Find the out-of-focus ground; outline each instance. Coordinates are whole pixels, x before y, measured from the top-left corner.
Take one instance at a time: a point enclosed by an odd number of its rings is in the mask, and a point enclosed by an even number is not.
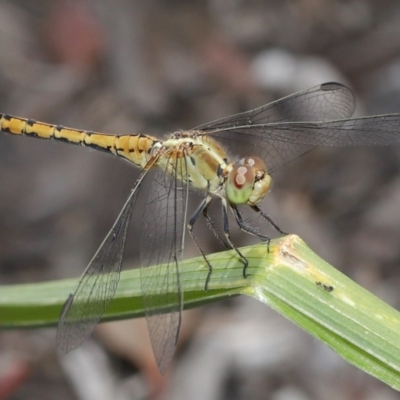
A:
[[[378,0],[329,1],[307,0],[298,1],[222,0],[194,1],[70,0],[0,1],[0,111],[73,127],[115,133],[137,132],[161,135],[261,105],[288,94],[322,82],[337,81],[350,85],[357,97],[359,114],[400,112],[400,3]],[[58,358],[55,351],[55,329],[28,331],[4,331],[0,333],[0,399],[143,399],[162,386],[163,390],[152,398],[181,399],[305,399],[396,399],[399,395],[388,387],[343,361],[339,356],[266,307],[243,297],[195,311],[186,317],[188,327],[182,331],[185,345],[180,347],[165,383],[156,376],[144,321],[131,321],[100,326],[91,340],[65,358]],[[130,165],[94,151],[66,145],[0,134],[0,284],[40,281],[79,276],[114,221],[139,172]],[[357,282],[396,307],[400,307],[400,146],[384,148],[321,149],[299,159],[275,173],[275,183],[264,208],[283,230],[299,234],[317,252]],[[137,248],[127,245],[125,267],[138,265]],[[204,231],[207,252],[217,251],[212,233]],[[141,231],[135,221],[130,240],[134,243]],[[237,245],[250,244],[249,238],[234,234]],[[194,245],[187,244],[185,257],[197,255]]]

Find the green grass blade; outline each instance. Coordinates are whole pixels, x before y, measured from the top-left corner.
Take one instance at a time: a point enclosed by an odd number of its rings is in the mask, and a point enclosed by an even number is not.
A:
[[[232,250],[208,256],[214,268],[208,291],[203,290],[208,270],[201,258],[187,260],[181,264],[181,282],[185,289],[184,308],[191,308],[239,294],[248,295],[270,306],[327,344],[344,358],[361,369],[399,390],[400,384],[400,314],[395,310],[359,286],[314,254],[297,236],[292,235],[272,241],[269,251],[265,244],[243,248],[242,252],[249,261],[248,278],[243,279],[243,265]],[[62,305],[77,284],[76,279],[36,284],[4,286],[0,287],[0,328],[29,328],[56,325]],[[103,320],[111,320],[144,316],[144,311],[141,299],[139,270],[130,270],[122,273],[118,290]]]

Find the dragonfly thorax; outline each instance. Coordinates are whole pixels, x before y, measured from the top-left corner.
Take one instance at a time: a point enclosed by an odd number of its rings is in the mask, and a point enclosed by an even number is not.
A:
[[[206,191],[217,195],[226,177],[221,173],[227,169],[227,156],[223,148],[219,146],[217,142],[210,138],[204,135],[199,135],[198,131],[184,131],[172,134],[170,138],[161,143],[159,147],[154,151],[160,154],[156,165],[170,175],[174,175],[180,180],[184,182],[189,182],[193,188]]]
[[[261,202],[269,190],[271,183],[271,178],[267,171],[266,165],[260,158],[253,156],[248,156],[234,163],[228,175],[225,185],[225,193],[229,202],[236,205],[244,204],[255,205]]]

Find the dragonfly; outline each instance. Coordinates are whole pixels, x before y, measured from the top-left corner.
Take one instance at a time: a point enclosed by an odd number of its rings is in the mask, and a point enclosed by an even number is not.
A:
[[[159,371],[164,374],[175,352],[182,318],[183,290],[179,270],[183,254],[185,231],[189,233],[204,259],[208,272],[204,287],[206,291],[212,276],[212,267],[194,232],[194,227],[199,218],[204,218],[208,226],[221,241],[236,252],[237,257],[243,262],[243,277],[247,277],[247,260],[231,239],[228,216],[232,214],[236,223],[241,230],[264,241],[270,240],[242,218],[242,211],[245,206],[283,234],[260,205],[272,184],[271,174],[283,165],[319,146],[382,146],[400,142],[400,114],[391,114],[352,118],[355,108],[355,99],[352,91],[342,84],[329,82],[301,91],[255,109],[213,121],[189,130],[181,130],[168,135],[163,139],[143,134],[114,135],[69,128],[0,113],[0,130],[10,134],[52,140],[96,149],[121,158],[140,168],[141,172],[114,224],[83,273],[74,292],[68,297],[61,312],[57,333],[57,345],[64,354],[80,345],[90,334],[113,298],[119,281],[128,227],[139,196],[146,198],[145,209],[140,211],[140,276],[142,295],[152,346]],[[204,195],[193,214],[188,216],[188,194],[194,190]],[[210,203],[220,201],[222,221],[222,232],[209,213]],[[163,264],[161,269],[148,267]],[[148,179],[149,185],[142,184]]]

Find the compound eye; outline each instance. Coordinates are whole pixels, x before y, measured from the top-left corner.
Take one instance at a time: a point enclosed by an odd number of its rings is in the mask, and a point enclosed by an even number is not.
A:
[[[244,164],[241,162],[234,165],[230,173],[229,174],[226,186],[226,196],[229,201],[233,204],[238,205],[247,203],[252,193],[255,180],[254,168],[248,164]]]
[[[260,158],[256,156],[248,156],[240,160],[241,165],[247,165],[252,167],[256,174],[260,172],[265,173],[267,172],[266,166],[263,160]]]

